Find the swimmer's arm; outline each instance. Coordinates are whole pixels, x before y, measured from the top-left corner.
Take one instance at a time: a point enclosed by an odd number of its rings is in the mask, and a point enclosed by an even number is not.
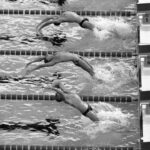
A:
[[[51,87],[51,89],[62,95],[64,95],[64,92],[57,88],[55,88]]]
[[[32,64],[32,63],[41,61],[45,59],[45,56],[41,56],[43,57],[39,57],[32,61],[26,64],[25,68]]]
[[[51,62],[45,64],[41,64],[32,68],[33,69],[28,69],[25,74],[26,75],[27,75],[36,70],[46,67],[53,66],[55,64],[51,64]]]
[[[52,85],[52,86],[56,88],[60,88],[64,93],[70,93],[70,91],[65,88],[64,83],[63,85],[60,81],[56,80],[55,80]]]
[[[91,64],[82,57],[80,58],[82,59],[92,68],[93,68]]]
[[[50,62],[45,64],[41,64],[37,66],[36,66],[32,69],[33,71],[46,67],[53,66],[55,64],[53,64]]]
[[[53,90],[58,93],[62,95],[64,95],[64,92],[57,88],[50,86],[46,86],[48,87],[44,87],[44,88]]]
[[[63,85],[61,82],[60,87],[64,93],[70,93],[70,91],[66,89],[64,85]]]
[[[44,22],[44,21],[39,24],[36,28],[36,31],[37,35],[42,35],[42,34],[41,30],[45,27],[49,25],[54,23],[54,21],[52,20],[46,19],[48,20]]]
[[[48,17],[44,19],[40,22],[38,26],[44,23],[45,22],[46,22],[51,19],[54,19],[54,16],[50,17]]]

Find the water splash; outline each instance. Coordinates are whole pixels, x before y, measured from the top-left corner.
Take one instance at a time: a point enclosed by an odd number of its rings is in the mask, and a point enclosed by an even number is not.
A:
[[[91,19],[91,21],[95,24],[97,28],[94,29],[94,33],[96,37],[97,37],[101,40],[110,39],[108,38],[114,37],[123,39],[123,40],[128,38],[132,38],[133,31],[132,27],[133,29],[132,25],[126,22],[121,18],[116,19],[110,18],[112,19],[108,18],[96,17],[98,18]]]
[[[95,104],[92,105],[93,109],[97,111],[97,114],[100,120],[98,123],[95,123],[89,124],[89,120],[86,118],[81,118],[83,119],[85,124],[86,124],[85,127],[81,132],[86,133],[91,138],[95,138],[97,133],[101,132],[102,133],[107,133],[112,131],[115,130],[115,132],[123,132],[128,130],[129,131],[131,124],[130,118],[131,119],[133,118],[133,114],[129,113],[125,113],[120,109],[122,108],[118,108],[108,103],[102,102]]]
[[[135,68],[134,64],[130,64],[132,63],[131,59],[130,61],[127,59],[123,60],[119,59],[115,59],[111,60],[106,58],[102,58],[98,60],[97,60],[93,66],[96,78],[101,79],[106,82],[109,83],[114,83],[116,81],[120,81],[121,83],[125,83],[131,80],[137,80],[137,75],[136,66]]]

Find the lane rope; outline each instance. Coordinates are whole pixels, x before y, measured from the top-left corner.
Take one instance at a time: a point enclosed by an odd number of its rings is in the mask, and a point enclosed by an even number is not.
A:
[[[113,147],[109,146],[103,147],[96,147],[82,146],[83,147],[79,146],[75,147],[77,146],[44,146],[40,145],[42,146],[32,145],[0,145],[0,150],[134,150],[134,148],[132,147]]]
[[[63,12],[65,11],[55,10],[21,10],[17,9],[19,10],[15,9],[0,9],[0,15],[59,15]],[[135,16],[137,15],[136,12],[132,11],[73,11],[75,12],[79,15],[84,16],[119,16],[126,17]]]
[[[80,96],[83,101],[88,102],[117,102],[120,103],[118,102],[122,103],[133,102],[138,102],[138,99],[130,97],[131,96],[86,96],[82,95]],[[47,100],[47,101],[51,100],[55,100],[55,95],[44,95],[28,94],[30,95],[22,94],[1,94],[0,96],[0,100],[28,100],[26,101],[31,100]]]
[[[129,58],[134,56],[138,56],[138,54],[131,52],[93,52],[89,51],[91,52],[74,51],[68,51],[71,53],[77,54],[81,56],[88,57],[115,57],[126,58],[130,57]],[[27,50],[0,50],[0,55],[15,55],[19,56],[17,55],[32,56],[39,56],[49,54],[53,54],[58,51],[43,51]]]

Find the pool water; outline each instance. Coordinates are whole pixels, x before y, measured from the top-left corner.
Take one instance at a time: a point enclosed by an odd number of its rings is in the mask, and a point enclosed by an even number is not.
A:
[[[61,82],[65,83],[66,88],[72,91],[74,91],[82,95],[88,95],[111,96],[127,96],[138,97],[138,83],[136,63],[136,58],[127,58],[123,59],[115,58],[88,58],[84,57],[93,67],[96,74],[97,79],[99,79],[103,82],[99,82],[99,80],[93,80],[87,72],[76,66],[71,62],[61,63],[56,65],[52,67],[45,68],[35,71],[29,75],[27,79],[16,81],[12,80],[8,78],[7,83],[5,83],[1,78],[0,93],[22,93],[47,94],[52,93],[52,91],[41,88],[41,83],[47,84],[51,84],[52,80],[57,78],[57,76],[53,76],[53,74],[60,74],[61,78]],[[35,56],[30,57],[20,56],[1,56],[0,62],[1,64],[0,69],[1,77],[5,76],[3,75],[10,76],[22,75],[26,72],[24,68],[27,63],[35,58]],[[36,63],[38,64],[33,64],[33,66],[40,64],[41,63]]]
[[[90,103],[94,109],[98,111],[98,115],[100,119],[99,123],[94,123],[87,118],[80,114],[79,111],[66,104],[53,101],[32,101],[28,102],[20,101],[0,101],[0,144],[3,144],[38,145],[77,146],[101,146],[105,145],[112,146],[132,146],[137,148],[139,145],[139,133],[138,106],[137,102],[120,104],[122,103],[106,103],[102,102],[96,103]],[[60,120],[55,122],[55,127],[51,125],[51,133],[47,134],[46,128],[43,132],[39,129],[34,132],[34,128],[29,130],[23,129],[23,125],[25,129],[26,124],[35,124],[38,122],[42,122],[39,124],[46,124],[45,118],[53,120]],[[12,124],[16,124],[18,123],[22,124],[22,128],[13,128]],[[10,125],[9,130],[3,130],[2,125]]]
[[[136,26],[135,17],[128,18],[116,17],[109,17],[105,18],[101,17],[88,17],[91,21],[95,23],[98,27],[105,28],[105,26],[109,30],[114,27],[118,30],[117,35],[113,34],[109,34],[106,30],[102,31],[97,31],[93,32],[85,29],[82,29],[79,25],[75,24],[71,24],[65,23],[62,24],[58,27],[51,25],[43,29],[43,32],[45,36],[50,38],[54,41],[56,41],[56,44],[50,41],[41,40],[36,37],[36,30],[35,32],[36,26],[46,17],[40,16],[0,16],[1,21],[2,20],[0,28],[0,39],[1,43],[0,45],[0,49],[10,49],[19,50],[23,49],[42,50],[47,50],[70,51],[131,51],[135,52],[137,39],[136,36],[137,31]]]
[[[4,101],[0,100],[0,144],[39,145],[84,146],[131,146],[139,148],[139,129],[138,102],[126,103],[106,103],[102,102],[96,103],[89,103],[96,112],[100,120],[98,123],[94,123],[90,120],[82,115],[79,111],[62,102],[50,101]],[[0,93],[3,94],[7,93],[16,94],[54,94],[53,91],[41,88],[41,84],[51,84],[52,80],[57,78],[54,74],[60,75],[60,81],[65,84],[66,88],[80,95],[92,96],[130,96],[134,98],[138,97],[137,61],[137,57],[129,58],[84,58],[91,64],[94,69],[96,76],[100,80],[93,80],[88,73],[84,71],[70,62],[58,64],[52,67],[42,69],[34,72],[25,79],[17,81],[10,77],[24,74],[24,65],[36,57],[18,56],[1,56],[0,63]],[[1,22],[0,29],[0,50],[23,50],[68,51],[130,51],[135,52],[137,40],[137,28],[136,17],[90,17],[86,17],[98,27],[111,29],[114,25],[118,34],[109,34],[106,30],[93,32],[83,29],[76,24],[71,24],[65,23],[57,27],[51,25],[43,29],[45,39],[37,39],[35,28],[46,16],[16,16],[2,15],[0,18]],[[16,0],[14,3],[9,0],[2,0],[0,3],[1,9],[23,9],[56,10],[89,10],[93,11],[106,10],[115,10],[136,11],[136,0],[113,0],[113,4],[111,0],[83,0],[69,0],[65,6],[59,8],[56,3],[51,3],[47,0]],[[5,75],[7,80],[2,80]],[[51,39],[47,41],[47,37]]]
[[[99,10],[126,10],[135,11],[136,9],[136,0],[113,0],[113,4],[111,0],[104,0],[106,1],[100,0],[91,0],[93,1],[87,0],[81,0],[83,1],[77,0],[67,0],[67,1],[64,6],[60,7],[55,3],[51,3],[50,1],[52,0],[19,0],[14,1],[10,0],[1,0],[0,4],[1,6],[1,8],[18,9],[18,8],[23,9],[47,9],[56,10],[60,9],[71,10],[94,10],[92,11]],[[90,2],[90,6],[89,4]],[[53,0],[54,1],[56,0]]]

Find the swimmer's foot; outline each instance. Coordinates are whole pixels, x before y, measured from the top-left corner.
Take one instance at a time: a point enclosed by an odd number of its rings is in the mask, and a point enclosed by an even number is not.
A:
[[[99,79],[95,76],[91,77],[93,78],[95,82],[101,84],[105,82],[101,79]]]

